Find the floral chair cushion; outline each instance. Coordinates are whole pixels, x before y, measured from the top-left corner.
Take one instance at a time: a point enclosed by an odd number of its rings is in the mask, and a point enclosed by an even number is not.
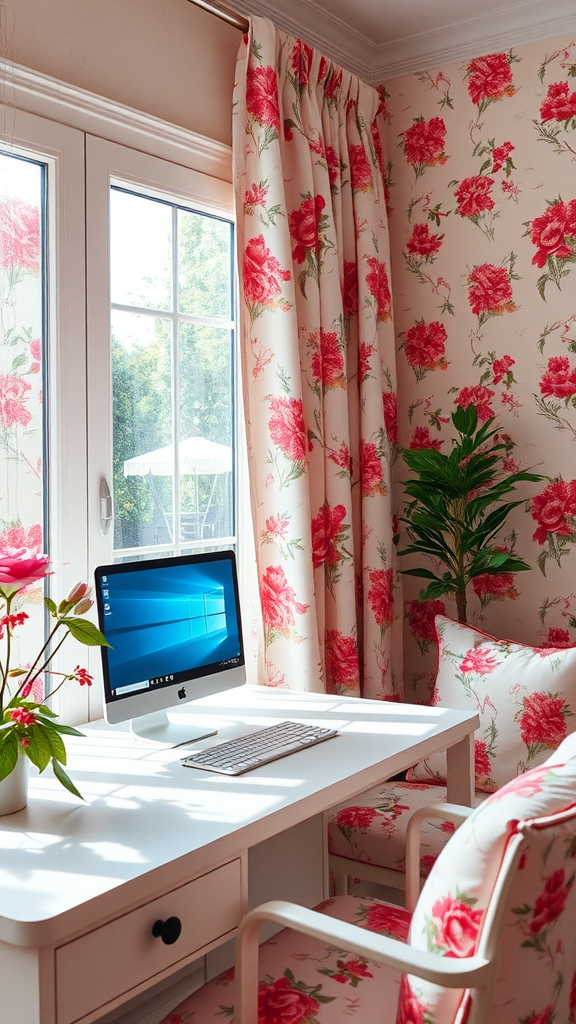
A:
[[[347,1024],[352,1015],[362,1022],[382,1021],[393,1024],[397,1006],[400,978],[398,973],[310,937],[285,929],[262,945],[260,952],[259,1024]],[[363,928],[406,941],[411,916],[406,910],[373,899],[345,896],[332,898],[316,908],[326,914],[358,925]],[[233,1018],[234,992],[234,970],[231,969],[187,998],[165,1017],[161,1024],[220,1024]]]
[[[448,707],[479,712],[481,724],[475,739],[476,789],[485,792],[493,792],[516,776],[542,763],[576,725],[576,649],[534,648],[495,638],[438,614],[436,621],[439,657],[433,702]],[[423,760],[408,772],[408,781],[444,782],[446,777],[446,754],[440,753]]]
[[[506,906],[497,983],[493,995],[490,1019],[502,1024],[546,1024],[575,1021],[576,987],[574,980],[576,964],[576,885],[576,757],[563,761],[552,755],[546,763],[519,776],[484,801],[460,827],[440,855],[426,881],[412,918],[409,940],[413,946],[437,953],[441,956],[464,957],[475,953],[490,899],[501,866],[503,855],[512,836],[520,831],[527,839]],[[404,977],[398,1022],[425,1021],[429,1024],[451,1024],[470,996],[462,991],[441,988],[412,977]],[[574,743],[563,745],[566,753],[574,753]]]
[[[414,811],[435,801],[446,800],[446,787],[428,783],[388,782],[361,795],[353,805],[346,805],[332,812],[328,824],[328,844],[330,853],[402,873],[405,871],[405,852],[407,823]],[[441,850],[445,846],[455,829],[454,824],[435,819],[423,823],[421,827],[421,875],[426,877]]]

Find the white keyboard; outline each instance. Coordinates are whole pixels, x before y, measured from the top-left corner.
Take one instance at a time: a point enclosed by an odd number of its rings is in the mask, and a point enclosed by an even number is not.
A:
[[[228,775],[237,775],[297,751],[324,741],[337,735],[337,730],[318,727],[298,722],[286,721],[279,724],[262,729],[242,737],[216,745],[182,760],[184,766],[206,770]]]

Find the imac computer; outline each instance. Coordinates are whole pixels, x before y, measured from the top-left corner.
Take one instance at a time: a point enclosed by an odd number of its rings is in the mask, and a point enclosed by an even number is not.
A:
[[[165,711],[189,701],[241,685],[246,681],[235,557],[231,550],[100,566],[95,571],[96,594],[100,628],[111,647],[102,647],[105,719],[112,724],[130,720],[135,735],[174,747],[215,733],[215,729],[196,729],[191,717],[190,725],[171,722]]]

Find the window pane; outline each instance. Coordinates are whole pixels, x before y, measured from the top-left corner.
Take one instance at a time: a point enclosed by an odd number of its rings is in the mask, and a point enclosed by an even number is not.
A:
[[[172,236],[172,209],[170,205],[112,188],[110,197],[111,273],[111,297],[113,303],[160,310],[170,310],[172,306],[172,281],[171,258]]]
[[[231,332],[221,328],[183,324],[180,328],[180,450],[181,520],[181,542],[233,536],[232,437],[233,411],[232,401]]]
[[[173,470],[171,381],[171,321],[145,315],[132,314],[117,310],[112,312],[113,459],[114,467],[114,548],[172,543],[172,492]]]
[[[178,278],[179,312],[200,316],[231,318],[231,225],[227,222],[183,210],[178,210],[178,255],[179,267]]]
[[[44,450],[46,444],[43,403],[43,372],[45,364],[44,310],[45,262],[43,251],[43,185],[45,166],[32,161],[0,154],[0,532],[0,548],[18,548],[25,547],[39,553],[46,549],[45,499],[46,495]],[[29,652],[15,652],[13,666],[20,659],[24,664],[41,647],[44,633],[42,602],[43,586],[30,587],[18,601],[19,607],[25,607],[32,620],[23,635]]]

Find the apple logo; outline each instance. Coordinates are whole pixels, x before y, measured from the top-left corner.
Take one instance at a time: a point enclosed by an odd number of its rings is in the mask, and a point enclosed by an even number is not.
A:
[[[182,687],[178,692],[178,696],[181,700],[186,698],[186,692],[184,687]]]

